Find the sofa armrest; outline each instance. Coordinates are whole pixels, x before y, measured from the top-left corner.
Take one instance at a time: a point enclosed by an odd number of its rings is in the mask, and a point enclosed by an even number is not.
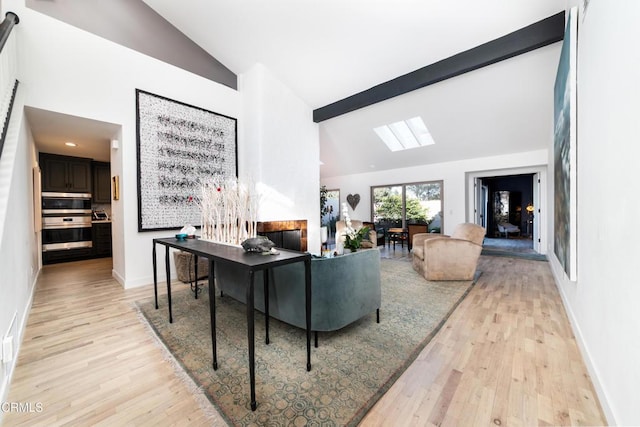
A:
[[[419,246],[423,245],[425,241],[439,238],[443,238],[448,239],[450,236],[437,233],[417,233],[413,235],[413,247]]]

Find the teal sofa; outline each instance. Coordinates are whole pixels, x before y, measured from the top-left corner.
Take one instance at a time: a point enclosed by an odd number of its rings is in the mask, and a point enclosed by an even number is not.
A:
[[[381,303],[380,254],[378,248],[358,250],[360,251],[331,258],[311,258],[312,297],[311,330],[315,332],[317,346],[317,332],[338,330],[375,311],[378,323]],[[300,328],[306,328],[305,309],[304,263],[295,263],[274,268],[269,281],[269,312],[271,317]],[[217,286],[223,296],[229,296],[244,303],[246,299],[245,283],[247,276],[231,265],[225,265],[215,270]],[[254,289],[254,307],[264,313],[264,288],[262,271],[255,274]]]

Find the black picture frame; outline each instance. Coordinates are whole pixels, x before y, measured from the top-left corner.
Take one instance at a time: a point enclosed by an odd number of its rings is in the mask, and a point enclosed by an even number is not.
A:
[[[220,182],[232,177],[237,177],[238,169],[237,142],[237,119],[142,90],[136,89],[137,192],[138,200],[138,232],[179,229],[186,225],[200,226],[200,210],[197,203],[201,182],[206,179]]]

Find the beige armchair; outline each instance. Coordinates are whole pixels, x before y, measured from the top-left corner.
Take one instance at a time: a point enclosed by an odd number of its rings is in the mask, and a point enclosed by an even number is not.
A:
[[[346,226],[345,221],[341,220],[336,221],[336,231],[335,236],[336,246],[336,250],[338,253],[342,253],[344,249],[345,235],[345,230]],[[372,248],[377,247],[377,234],[375,229],[371,228],[369,224],[364,224],[364,225],[369,226],[369,239],[362,242],[361,247],[364,248]],[[363,225],[363,221],[357,220],[351,220],[351,224],[354,229],[357,230],[363,227]]]
[[[482,250],[482,244],[485,234],[485,229],[479,225],[467,223],[457,225],[451,236],[432,233],[418,233],[413,236],[412,261],[413,268],[428,280],[440,281],[449,280],[473,280],[480,254]]]

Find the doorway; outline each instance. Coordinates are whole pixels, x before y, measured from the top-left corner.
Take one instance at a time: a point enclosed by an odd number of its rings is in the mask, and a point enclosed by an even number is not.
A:
[[[39,156],[39,171],[34,178],[40,185],[34,191],[34,199],[39,206],[44,193],[51,193],[58,197],[70,193],[72,201],[81,195],[86,204],[81,212],[73,212],[86,221],[82,237],[83,246],[79,245],[76,236],[72,239],[65,237],[64,246],[52,247],[41,247],[42,263],[47,264],[79,260],[104,258],[114,267],[113,250],[114,242],[119,245],[122,241],[121,235],[115,231],[122,227],[112,219],[111,160],[116,154],[117,145],[112,147],[113,138],[120,139],[122,126],[89,118],[70,115],[29,106],[25,106],[25,112],[34,142],[34,147]],[[45,244],[50,241],[52,232],[46,230],[41,233],[40,240]],[[63,213],[43,212],[43,218],[61,217]],[[48,227],[58,233],[59,227]],[[33,220],[43,222],[40,217]],[[64,221],[69,222],[65,215]]]
[[[468,196],[470,209],[468,217],[487,230],[483,247],[489,250],[498,250],[504,252],[538,254],[545,254],[545,233],[541,232],[544,221],[544,211],[541,207],[545,205],[544,198],[546,193],[542,184],[546,177],[546,168],[526,168],[522,169],[480,172],[468,174],[470,190]]]

